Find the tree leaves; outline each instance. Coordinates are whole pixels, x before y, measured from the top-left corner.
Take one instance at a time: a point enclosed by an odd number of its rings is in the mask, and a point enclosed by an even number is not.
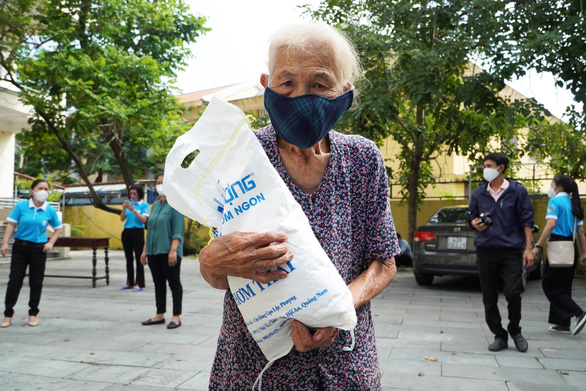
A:
[[[535,0],[531,1],[495,1],[500,10],[499,17],[495,22],[500,25],[498,33],[479,25],[477,32],[481,38],[482,50],[490,61],[492,71],[507,79],[524,75],[527,69],[534,69],[540,72],[551,72],[557,79],[556,84],[560,87],[567,87],[574,95],[576,101],[586,105],[586,37],[586,17],[583,0]],[[580,117],[579,126],[586,132],[584,108],[579,112],[571,108],[572,115]]]
[[[516,145],[512,142],[520,129],[535,118],[516,111],[515,103],[501,97],[498,92],[504,88],[504,79],[476,68],[469,60],[479,55],[479,48],[485,47],[483,40],[490,31],[497,36],[505,33],[507,28],[498,23],[496,15],[507,11],[502,3],[483,0],[461,1],[425,1],[405,0],[386,2],[371,0],[323,0],[317,10],[310,12],[313,17],[337,26],[351,37],[360,55],[365,71],[364,80],[356,84],[362,95],[356,109],[343,117],[340,128],[359,133],[379,143],[389,136],[400,145],[398,177],[402,186],[401,194],[409,201],[409,239],[415,229],[417,204],[425,197],[424,189],[435,182],[431,163],[438,155],[457,153],[467,156],[475,162],[490,150],[493,141],[501,142],[502,148],[515,151]]]
[[[56,0],[36,1],[8,0],[0,5],[0,21],[0,36],[4,37],[1,44],[0,65],[9,71],[6,79],[19,88],[22,102],[33,107],[32,131],[23,133],[18,139],[26,155],[42,158],[48,170],[72,168],[60,152],[45,159],[44,150],[66,149],[76,165],[75,170],[83,177],[97,171],[123,174],[126,184],[133,184],[133,174],[145,175],[154,165],[164,162],[162,151],[169,148],[169,142],[184,131],[184,123],[178,115],[183,109],[173,95],[176,91],[172,84],[190,52],[187,45],[209,29],[202,27],[206,19],[189,15],[187,6],[180,0],[153,1],[149,0]]]

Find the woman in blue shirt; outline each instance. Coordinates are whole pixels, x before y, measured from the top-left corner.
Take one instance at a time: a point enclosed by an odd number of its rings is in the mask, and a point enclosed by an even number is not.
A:
[[[62,226],[55,209],[46,202],[49,194],[49,185],[47,181],[42,179],[37,179],[31,184],[32,197],[28,200],[18,202],[7,219],[7,224],[0,252],[4,258],[8,250],[8,242],[17,225],[18,226],[12,250],[9,280],[6,292],[4,318],[1,324],[2,328],[11,326],[14,309],[23,283],[27,268],[29,268],[29,284],[30,288],[29,309],[29,326],[36,326],[38,322],[39,304],[41,296],[47,254],[52,248],[62,230]],[[47,239],[46,232],[48,225],[52,226],[54,231],[49,240]]]
[[[548,192],[549,200],[546,216],[546,224],[541,236],[535,245],[533,251],[536,256],[541,247],[548,241],[572,241],[575,233],[579,242],[582,253],[580,260],[581,264],[586,265],[586,239],[584,235],[583,225],[584,211],[580,202],[580,197],[577,184],[569,176],[559,175],[554,177]],[[550,303],[549,317],[548,322],[553,325],[548,329],[553,332],[578,334],[583,328],[586,323],[586,313],[571,297],[573,280],[578,258],[578,249],[574,243],[574,261],[572,267],[563,267],[551,268],[547,262],[544,266],[542,284],[544,292]],[[570,329],[571,317],[575,317],[574,327]]]
[[[125,221],[121,239],[126,259],[127,279],[126,283],[121,289],[134,289],[134,291],[140,291],[145,287],[144,268],[140,262],[140,258],[144,245],[144,228],[149,215],[149,204],[143,201],[144,193],[142,186],[136,184],[131,186],[128,191],[130,201],[123,202],[123,208],[120,217],[121,221]],[[134,257],[136,260],[136,279],[134,273]]]
[[[152,206],[152,210],[147,225],[147,237],[145,246],[141,256],[141,264],[146,265],[148,256],[148,263],[155,287],[156,315],[141,323],[144,325],[165,324],[166,300],[166,283],[168,282],[172,295],[173,305],[173,316],[166,328],[173,329],[181,326],[180,316],[182,311],[182,297],[183,291],[180,279],[180,272],[182,253],[182,243],[184,228],[184,216],[169,205],[163,191],[163,174],[158,174],[156,178],[156,189],[160,197]]]

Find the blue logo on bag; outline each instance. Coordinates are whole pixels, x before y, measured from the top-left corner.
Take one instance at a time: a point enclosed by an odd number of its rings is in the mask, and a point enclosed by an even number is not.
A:
[[[213,201],[218,204],[217,210],[224,215],[224,221],[231,220],[234,216],[231,210],[226,211],[226,205],[233,206],[234,202],[241,201],[238,199],[257,187],[256,183],[250,178],[255,174],[252,172],[245,176],[240,180],[233,183],[228,183],[224,189],[224,193],[221,198],[224,198],[223,202],[213,197]],[[234,212],[238,215],[243,213],[253,206],[265,200],[264,195],[260,193],[257,195],[253,196],[249,199],[242,202],[238,205],[234,207]]]

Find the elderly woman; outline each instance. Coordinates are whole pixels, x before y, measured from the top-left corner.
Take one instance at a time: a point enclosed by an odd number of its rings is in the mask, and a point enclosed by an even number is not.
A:
[[[342,351],[351,340],[350,333],[329,327],[313,331],[295,320],[292,335],[295,347],[288,355],[279,359],[262,374],[262,390],[380,390],[380,375],[369,301],[383,290],[396,276],[394,257],[400,252],[388,200],[387,177],[381,154],[372,142],[359,136],[347,136],[330,130],[339,118],[351,105],[354,93],[353,81],[360,71],[355,51],[347,39],[334,28],[320,24],[286,26],[273,36],[269,50],[269,73],[260,77],[265,90],[264,102],[273,124],[255,133],[271,162],[306,214],[317,238],[347,284],[352,294],[358,322],[354,331],[356,344],[352,351]],[[200,269],[205,280],[216,289],[229,289],[227,275],[252,279],[263,283],[287,277],[284,271],[265,272],[270,268],[292,260],[293,254],[287,249],[285,233],[277,231],[262,233],[233,233],[216,238],[200,252]],[[223,322],[209,384],[210,390],[249,390],[267,361],[247,329],[229,290],[225,296]]]

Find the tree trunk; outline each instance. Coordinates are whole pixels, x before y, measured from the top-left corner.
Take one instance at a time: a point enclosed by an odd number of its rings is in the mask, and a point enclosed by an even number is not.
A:
[[[415,233],[417,226],[418,196],[418,188],[421,163],[423,159],[423,150],[425,134],[422,132],[413,136],[413,149],[411,154],[410,169],[410,176],[408,184],[408,242],[413,246],[414,233]],[[421,104],[417,106],[416,118],[417,126],[421,129],[425,129],[425,114],[423,106]]]
[[[99,183],[103,182],[103,171],[102,169],[98,169],[98,173],[96,179],[95,178],[94,183]]]
[[[408,242],[413,245],[414,234],[416,230],[417,226],[418,196],[418,189],[420,169],[422,158],[422,142],[418,140],[414,145],[414,148],[411,155],[410,168],[410,176],[408,184]]]
[[[107,128],[109,143],[111,149],[120,169],[120,172],[127,187],[129,187],[134,184],[133,174],[125,152],[122,145],[122,140],[121,133],[117,132],[115,126],[110,126],[103,124],[104,127]]]
[[[104,204],[93,187],[91,182],[80,160],[71,148],[67,141],[63,139],[55,125],[48,119],[44,112],[40,112],[35,107],[35,110],[44,120],[50,130],[58,139],[62,147],[68,154],[77,168],[78,173],[81,177],[88,188],[95,202],[95,207],[101,210],[119,215],[120,215],[121,211],[120,209],[112,208]]]

